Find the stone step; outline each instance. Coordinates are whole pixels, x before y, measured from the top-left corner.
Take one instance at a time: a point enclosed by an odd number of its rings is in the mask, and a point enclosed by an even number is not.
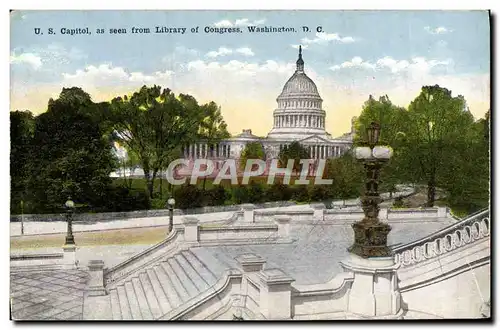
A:
[[[160,284],[163,289],[164,294],[165,293],[170,304],[171,309],[174,309],[181,304],[182,301],[174,287],[170,279],[161,265],[155,265],[153,268]]]
[[[152,286],[153,293],[154,293],[157,299],[161,312],[162,315],[167,313],[167,312],[171,310],[171,305],[168,299],[158,278],[154,269],[151,268],[146,270],[147,275],[150,282]]]
[[[118,285],[117,288],[118,295],[121,314],[123,320],[133,320],[128,301],[127,295],[125,289],[123,285]]]
[[[186,273],[186,275],[190,278],[191,282],[195,285],[199,292],[202,292],[209,288],[210,285],[208,284],[207,280],[202,277],[191,264],[182,253],[177,253],[174,257],[178,263],[183,269]]]
[[[113,289],[109,291],[110,296],[110,300],[113,320],[122,320],[122,317],[120,305],[118,294],[116,289]]]
[[[199,291],[186,272],[182,267],[177,261],[175,258],[170,258],[169,257],[168,262],[170,266],[175,273],[185,289],[186,289],[189,298],[190,298],[200,293],[199,292]]]
[[[161,263],[161,266],[167,275],[174,289],[177,293],[179,298],[180,298],[180,304],[184,302],[189,299],[189,296],[187,291],[171,267],[167,261]]]
[[[218,260],[211,252],[204,249],[197,249],[196,248],[188,250],[197,260],[198,264],[202,264],[204,269],[205,268],[212,274],[213,284],[221,277],[225,270],[229,268],[226,264]]]
[[[132,277],[132,284],[138,301],[139,307],[140,312],[143,320],[152,320],[153,318],[150,308],[148,304],[147,299],[140,280],[138,277],[134,277],[133,279]]]
[[[139,274],[139,279],[143,289],[149,308],[151,314],[153,319],[156,319],[160,317],[164,314],[158,302],[154,289],[147,273],[143,272]]]
[[[127,296],[127,300],[129,305],[131,314],[133,319],[136,320],[141,320],[142,316],[140,310],[139,304],[134,288],[131,282],[127,281],[124,285],[125,289],[125,292]]]
[[[206,281],[209,286],[211,286],[215,284],[217,280],[217,278],[213,273],[191,250],[186,250],[188,251],[182,251],[182,254],[190,264],[202,278]]]

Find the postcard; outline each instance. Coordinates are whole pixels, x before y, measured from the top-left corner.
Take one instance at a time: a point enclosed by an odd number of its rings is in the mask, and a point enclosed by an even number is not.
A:
[[[490,12],[472,11],[197,10],[13,10],[10,14],[11,39],[10,56],[10,293],[11,321],[72,320],[149,320],[168,321],[191,320],[363,320],[491,319],[490,232]]]

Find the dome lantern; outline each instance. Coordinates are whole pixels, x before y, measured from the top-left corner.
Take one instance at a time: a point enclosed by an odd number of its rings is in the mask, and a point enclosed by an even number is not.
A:
[[[297,61],[296,62],[297,67],[296,71],[299,72],[303,72],[304,70],[304,62],[302,58],[302,48],[300,44],[299,47],[299,56]]]

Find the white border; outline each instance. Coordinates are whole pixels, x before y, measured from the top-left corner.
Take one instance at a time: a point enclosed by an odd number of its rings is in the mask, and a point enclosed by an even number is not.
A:
[[[361,0],[339,1],[328,3],[324,0],[284,0],[276,1],[264,0],[240,1],[221,1],[185,0],[176,2],[160,0],[151,1],[147,0],[135,1],[126,4],[122,1],[87,0],[83,1],[66,1],[46,0],[42,1],[32,0],[6,0],[1,3],[2,10],[0,14],[4,18],[0,20],[3,50],[0,54],[6,69],[4,72],[10,72],[9,65],[10,49],[9,34],[10,20],[8,9],[154,9],[251,9],[255,10],[260,9],[350,9],[395,10],[400,9],[433,10],[471,10],[492,9],[493,13],[497,13],[500,1],[482,0],[452,0],[423,0],[417,1],[377,0],[365,1]],[[9,252],[9,216],[9,120],[8,116],[9,102],[9,75],[3,74],[1,101],[4,117],[1,122],[2,127],[1,132],[0,154],[3,158],[0,164],[0,178],[1,196],[2,226],[5,226],[3,232],[6,237],[2,240],[3,246],[1,255],[5,260],[5,265],[1,280],[0,303],[0,310],[4,312],[1,319],[7,328],[13,327],[14,323],[8,321],[9,303],[9,288],[7,284],[9,279]],[[340,323],[331,324],[323,323],[328,326],[343,327],[350,324]],[[113,325],[108,323],[100,325],[92,324],[87,324],[98,328]],[[424,327],[437,327],[437,325],[420,324]],[[495,204],[500,205],[498,196],[496,193]],[[498,41],[498,34],[494,34],[495,41],[492,46]],[[495,120],[495,131],[498,131],[497,120]],[[372,327],[378,323],[371,323],[365,325]],[[259,326],[271,327],[271,323]],[[72,325],[62,325],[62,328],[68,328]],[[496,103],[491,107],[494,112],[496,108]],[[498,87],[492,92],[497,95]],[[300,323],[299,326],[308,326],[308,324]],[[500,147],[495,147],[497,155]],[[160,325],[171,327],[176,325]],[[198,324],[204,327],[208,324]],[[140,325],[133,325],[133,327],[140,327]],[[355,326],[361,326],[358,322]],[[236,327],[237,323],[231,326]],[[496,118],[496,114],[492,115]]]

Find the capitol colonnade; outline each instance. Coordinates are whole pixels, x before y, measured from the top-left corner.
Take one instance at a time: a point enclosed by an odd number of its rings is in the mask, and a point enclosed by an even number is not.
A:
[[[218,143],[214,144],[202,143],[197,143],[183,147],[183,154],[184,158],[190,159],[207,158],[230,158],[231,154],[231,144],[227,143]]]

